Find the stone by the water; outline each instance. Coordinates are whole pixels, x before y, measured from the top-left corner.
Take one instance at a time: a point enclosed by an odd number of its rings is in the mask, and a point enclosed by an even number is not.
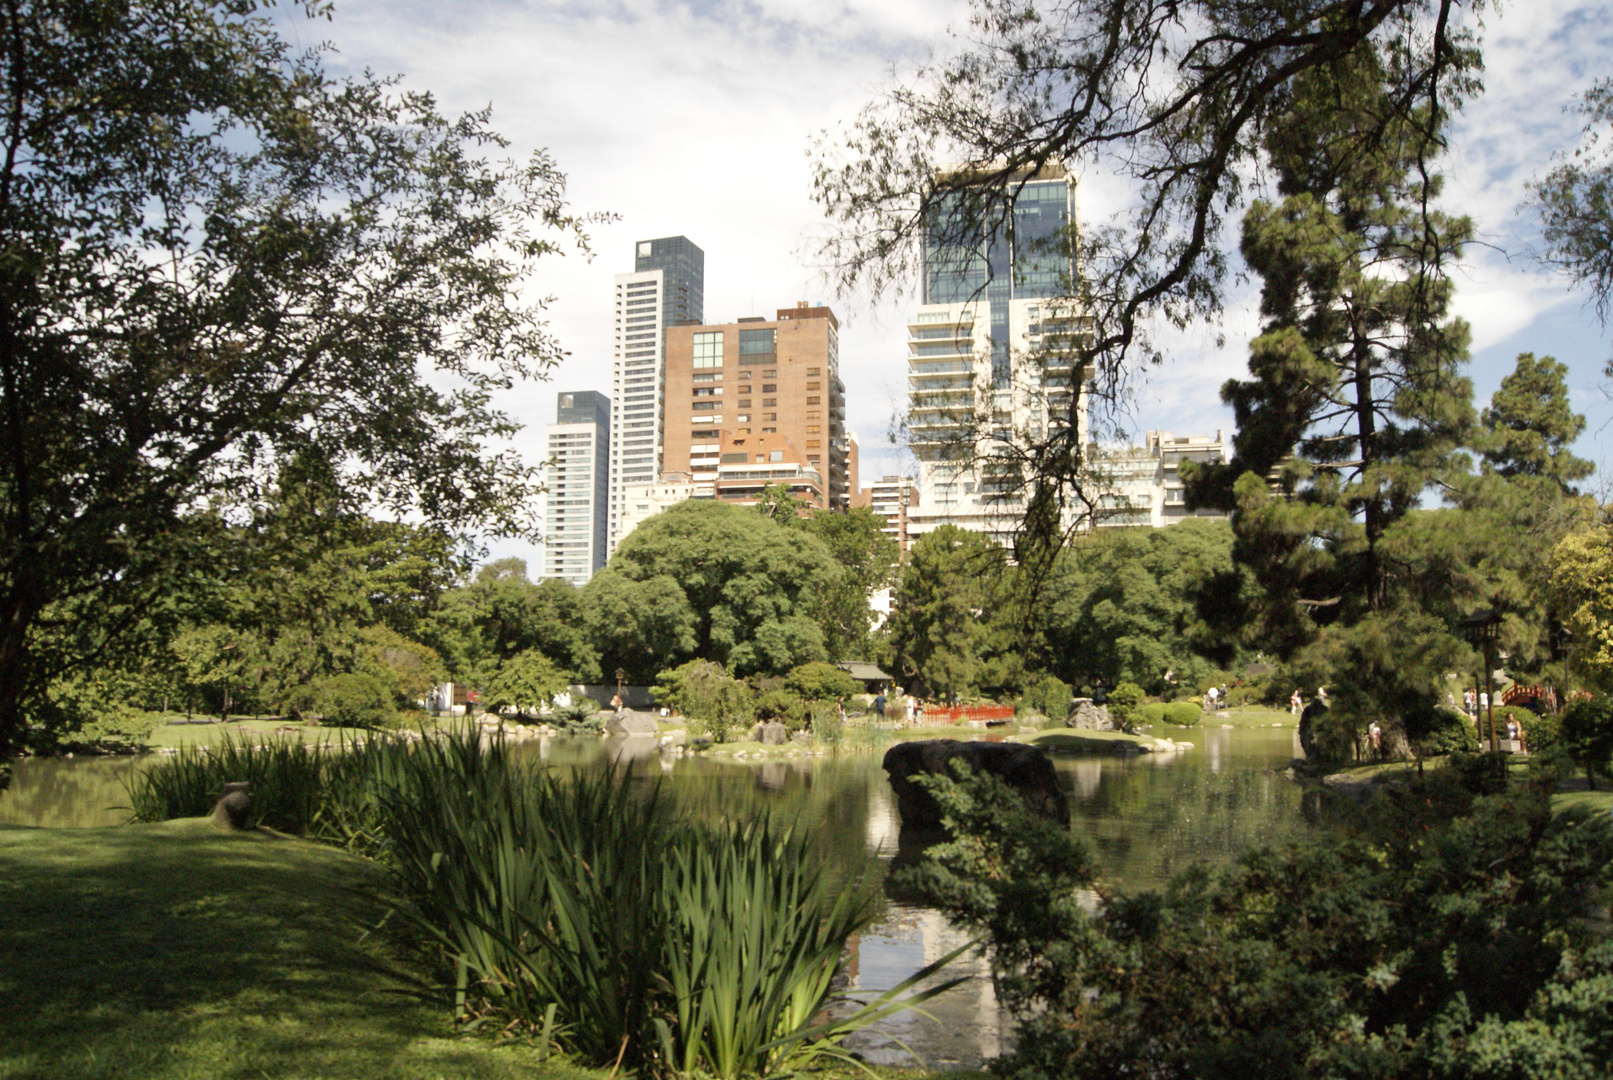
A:
[[[1066,728],[1105,731],[1115,730],[1116,726],[1110,716],[1106,705],[1097,705],[1087,698],[1077,698],[1072,704],[1072,710],[1066,721]]]
[[[246,829],[253,801],[248,782],[230,782],[223,785],[221,796],[215,806],[212,817],[215,825],[226,830],[235,831]]]
[[[772,720],[761,725],[760,732],[760,742],[765,745],[778,746],[784,745],[788,734],[786,726],[778,720]]]
[[[606,735],[619,736],[655,736],[658,732],[658,726],[655,717],[649,714],[626,710],[618,714],[612,714],[605,724]]]
[[[904,827],[931,828],[941,825],[941,811],[932,796],[915,782],[914,777],[922,775],[952,775],[950,762],[961,758],[975,773],[992,773],[1021,795],[1029,811],[1066,826],[1069,822],[1069,806],[1050,759],[1037,747],[1016,743],[961,742],[950,740],[930,740],[902,743],[888,749],[883,760]]]

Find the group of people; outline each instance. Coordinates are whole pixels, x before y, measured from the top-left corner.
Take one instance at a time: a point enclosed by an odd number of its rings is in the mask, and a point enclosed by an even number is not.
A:
[[[1488,692],[1482,691],[1464,690],[1463,699],[1463,710],[1468,716],[1476,721],[1481,716],[1487,713],[1490,704]]]
[[[1305,707],[1305,702],[1301,689],[1296,687],[1289,700],[1291,714],[1295,716],[1303,715]],[[1325,706],[1327,701],[1327,693],[1324,687],[1318,686],[1316,700]]]
[[[924,709],[923,700],[915,696],[907,699],[906,711],[907,715],[896,717],[903,720],[911,719],[914,724],[921,723]],[[882,691],[874,698],[873,703],[874,712],[877,720],[882,721],[886,719],[889,700]]]

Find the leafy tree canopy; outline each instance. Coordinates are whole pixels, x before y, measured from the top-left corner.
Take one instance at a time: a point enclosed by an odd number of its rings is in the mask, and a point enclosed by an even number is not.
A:
[[[947,524],[925,534],[911,548],[896,595],[890,635],[903,682],[916,677],[920,684],[917,689],[947,699],[959,699],[979,692],[1016,686],[1022,675],[1024,658],[1014,647],[1019,638],[1013,582],[1005,549],[986,535]]]
[[[623,540],[605,570],[595,575],[583,591],[583,600],[605,669],[624,667],[630,678],[649,679],[655,672],[686,657],[711,660],[738,674],[779,673],[827,655],[820,621],[823,599],[839,586],[843,573],[825,544],[802,530],[780,524],[752,510],[717,501],[688,500],[650,518]]]
[[[4,79],[0,81],[0,367],[0,754],[15,741],[25,700],[85,656],[85,648],[37,649],[37,622],[50,604],[84,595],[109,608],[141,609],[171,585],[171,561],[188,559],[180,519],[217,497],[250,494],[300,448],[315,447],[344,489],[365,504],[461,531],[528,532],[535,473],[499,444],[517,425],[492,404],[498,391],[553,364],[561,352],[543,326],[541,305],[516,299],[536,260],[583,235],[563,203],[563,178],[546,156],[497,165],[485,155],[503,145],[483,114],[444,118],[427,94],[403,93],[371,75],[338,82],[323,73],[317,52],[294,51],[256,4],[199,0],[24,0],[0,11]]]
[[[1042,624],[1045,628],[1049,669],[1076,687],[1101,679],[1110,687],[1129,681],[1154,694],[1167,695],[1176,687],[1194,685],[1212,668],[1193,648],[1207,636],[1196,610],[1200,593],[1217,576],[1233,574],[1231,527],[1224,521],[1191,519],[1164,529],[1138,528],[1101,529],[1081,537],[1059,557],[1043,591]]]

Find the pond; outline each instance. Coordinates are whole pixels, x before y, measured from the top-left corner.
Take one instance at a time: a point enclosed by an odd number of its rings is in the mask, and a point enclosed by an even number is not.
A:
[[[1176,755],[1057,757],[1054,764],[1071,804],[1072,830],[1092,843],[1104,878],[1131,891],[1155,887],[1194,862],[1222,862],[1253,846],[1281,841],[1304,831],[1300,788],[1283,777],[1282,770],[1299,752],[1294,727],[1192,730],[1170,736],[1195,743],[1193,750]],[[585,765],[607,753],[648,751],[638,768],[660,774],[692,796],[768,808],[816,823],[833,850],[872,853],[887,865],[896,852],[900,821],[877,753],[757,764],[696,756],[663,765],[649,740],[587,740],[535,741],[529,750],[558,765]],[[1011,1046],[1011,1025],[999,1014],[985,964],[970,956],[954,973],[976,977],[926,1006],[929,1017],[904,1012],[851,1040],[852,1047],[876,1064],[914,1064],[909,1048],[931,1067],[973,1067]],[[12,789],[0,797],[0,824],[81,828],[127,821],[125,782],[136,771],[161,758],[82,758],[19,760]],[[887,989],[966,940],[933,910],[890,900],[879,920],[854,942],[849,968],[852,991],[869,994]]]

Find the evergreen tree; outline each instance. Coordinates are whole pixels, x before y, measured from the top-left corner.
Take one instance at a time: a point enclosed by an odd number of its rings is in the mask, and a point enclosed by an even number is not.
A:
[[[1275,118],[1264,139],[1280,198],[1255,202],[1244,219],[1242,252],[1262,280],[1262,332],[1251,344],[1250,379],[1228,381],[1222,392],[1238,418],[1231,465],[1195,471],[1191,485],[1194,500],[1233,510],[1239,561],[1253,567],[1264,591],[1262,647],[1286,653],[1309,641],[1317,624],[1350,623],[1393,602],[1381,546],[1388,528],[1412,510],[1431,486],[1452,483],[1470,464],[1462,449],[1474,426],[1470,381],[1464,376],[1468,327],[1447,314],[1453,287],[1443,270],[1471,233],[1470,221],[1423,210],[1441,184],[1419,168],[1444,121],[1429,109],[1397,116],[1383,60],[1370,50],[1361,50],[1296,80],[1287,108]]]
[[[1586,419],[1572,411],[1565,379],[1567,367],[1549,356],[1538,359],[1527,351],[1518,355],[1515,371],[1504,379],[1480,418],[1491,437],[1483,452],[1483,469],[1505,477],[1534,476],[1556,481],[1564,493],[1573,493],[1572,482],[1586,478],[1595,470],[1593,464],[1572,454],[1567,448],[1585,429]]]

